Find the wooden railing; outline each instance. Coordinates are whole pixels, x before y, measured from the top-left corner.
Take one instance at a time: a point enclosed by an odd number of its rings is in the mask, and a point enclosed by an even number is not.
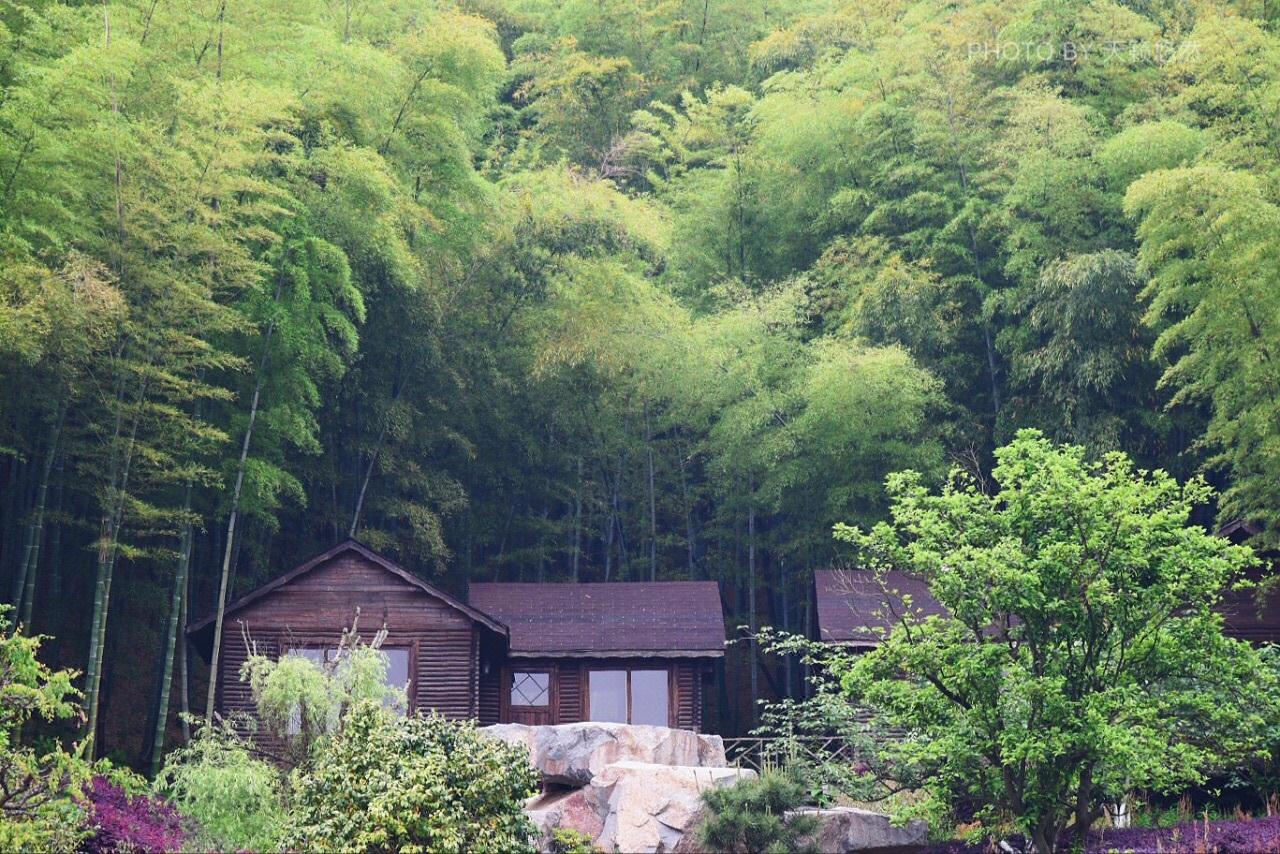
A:
[[[843,736],[818,736],[783,738],[750,736],[724,739],[726,758],[731,766],[761,772],[767,769],[785,768],[792,765],[828,762],[847,762],[852,764],[858,760],[858,750]]]

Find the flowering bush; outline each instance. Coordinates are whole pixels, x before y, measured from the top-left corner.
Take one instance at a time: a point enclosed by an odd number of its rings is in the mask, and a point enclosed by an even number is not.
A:
[[[174,807],[162,799],[141,794],[131,795],[118,783],[101,776],[95,776],[85,793],[86,801],[85,822],[91,833],[82,846],[82,850],[94,854],[99,852],[134,851],[148,853],[180,850],[186,840],[182,817]]]

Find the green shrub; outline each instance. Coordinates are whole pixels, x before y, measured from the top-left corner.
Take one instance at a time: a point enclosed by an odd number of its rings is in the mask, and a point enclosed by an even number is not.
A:
[[[318,742],[311,766],[291,774],[291,809],[284,840],[287,849],[340,850],[458,851],[463,850],[531,852],[534,829],[522,811],[522,802],[536,791],[537,777],[523,749],[480,735],[472,722],[450,722],[438,716],[403,718],[370,701],[357,704],[344,718],[338,732]]]
[[[201,849],[262,851],[276,848],[283,831],[285,817],[281,800],[283,781],[281,772],[267,762],[254,758],[229,721],[201,728],[189,746],[171,752],[155,782],[155,789],[198,823],[197,844]]]
[[[767,771],[757,780],[745,781],[729,788],[712,789],[704,793],[703,798],[711,814],[700,828],[701,840],[708,850],[727,852],[791,852],[807,850],[802,844],[803,838],[817,830],[817,820],[810,816],[798,816],[787,822],[786,812],[806,804],[807,787],[800,781],[784,772]]]
[[[570,828],[556,828],[552,830],[549,850],[551,854],[597,854],[603,850],[595,846],[590,836],[580,831]]]
[[[84,821],[85,817],[83,808],[70,798],[59,798],[27,811],[20,815],[11,816],[0,812],[0,851],[76,851],[89,833]]]
[[[77,801],[93,772],[106,770],[105,762],[93,767],[83,759],[81,744],[68,751],[55,739],[44,740],[36,747],[25,745],[20,737],[25,726],[37,719],[47,722],[74,719],[80,714],[78,701],[82,695],[71,685],[76,673],[68,670],[52,670],[38,659],[43,636],[23,636],[8,621],[9,606],[0,606],[0,790],[5,795],[0,803],[0,850],[74,850],[87,834],[82,828],[84,813]]]

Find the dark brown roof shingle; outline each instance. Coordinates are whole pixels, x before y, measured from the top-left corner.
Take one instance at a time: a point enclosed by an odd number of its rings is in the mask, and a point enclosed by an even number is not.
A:
[[[912,609],[920,616],[945,613],[945,609],[934,599],[922,578],[899,571],[888,571],[880,575],[868,570],[818,570],[814,572],[819,639],[826,642],[860,645],[876,644],[884,637],[880,630],[887,630],[895,621],[893,615],[902,613],[905,606],[903,596],[910,596]]]
[[[468,602],[510,628],[510,651],[513,655],[602,656],[642,653],[660,657],[723,656],[725,636],[719,589],[714,582],[622,582],[614,583],[472,583]]]
[[[879,642],[882,636],[877,630],[889,628],[892,623],[890,613],[901,613],[903,594],[911,597],[913,609],[921,616],[945,613],[945,609],[934,599],[923,580],[916,576],[896,571],[884,572],[883,587],[875,573],[865,570],[815,570],[815,584],[819,639],[828,642],[856,645],[872,645]],[[1226,587],[1216,609],[1223,619],[1223,634],[1254,643],[1280,642],[1280,588],[1269,591],[1260,610],[1256,589]],[[1261,570],[1248,574],[1251,580],[1258,581],[1267,576]]]

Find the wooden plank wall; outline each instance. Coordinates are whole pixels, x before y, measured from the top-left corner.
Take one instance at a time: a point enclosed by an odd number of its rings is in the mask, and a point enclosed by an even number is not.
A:
[[[674,676],[675,694],[674,703],[677,726],[697,730],[701,728],[702,707],[701,696],[701,680],[694,666],[686,662],[679,662],[674,667]]]
[[[583,667],[576,663],[566,663],[559,666],[557,676],[558,710],[558,723],[575,723],[584,720],[585,704],[583,696],[583,687],[585,683]]]
[[[501,666],[493,665],[488,673],[481,672],[479,683],[479,724],[484,726],[500,723],[501,699],[500,695],[501,687]]]
[[[474,717],[478,710],[477,692],[473,679],[475,669],[473,628],[469,626],[461,629],[428,629],[415,636],[418,647],[416,669],[414,711],[436,710],[448,717],[461,719]]]
[[[290,646],[336,646],[343,630],[351,624],[359,612],[359,632],[366,640],[385,625],[389,631],[385,645],[410,649],[410,692],[414,711],[437,711],[453,719],[475,718],[479,710],[478,627],[462,613],[423,590],[391,574],[357,554],[347,552],[257,600],[229,618],[224,629],[217,703],[220,712],[254,713],[249,687],[239,679],[239,671],[246,657],[241,627],[245,627],[261,653],[277,655]]]

